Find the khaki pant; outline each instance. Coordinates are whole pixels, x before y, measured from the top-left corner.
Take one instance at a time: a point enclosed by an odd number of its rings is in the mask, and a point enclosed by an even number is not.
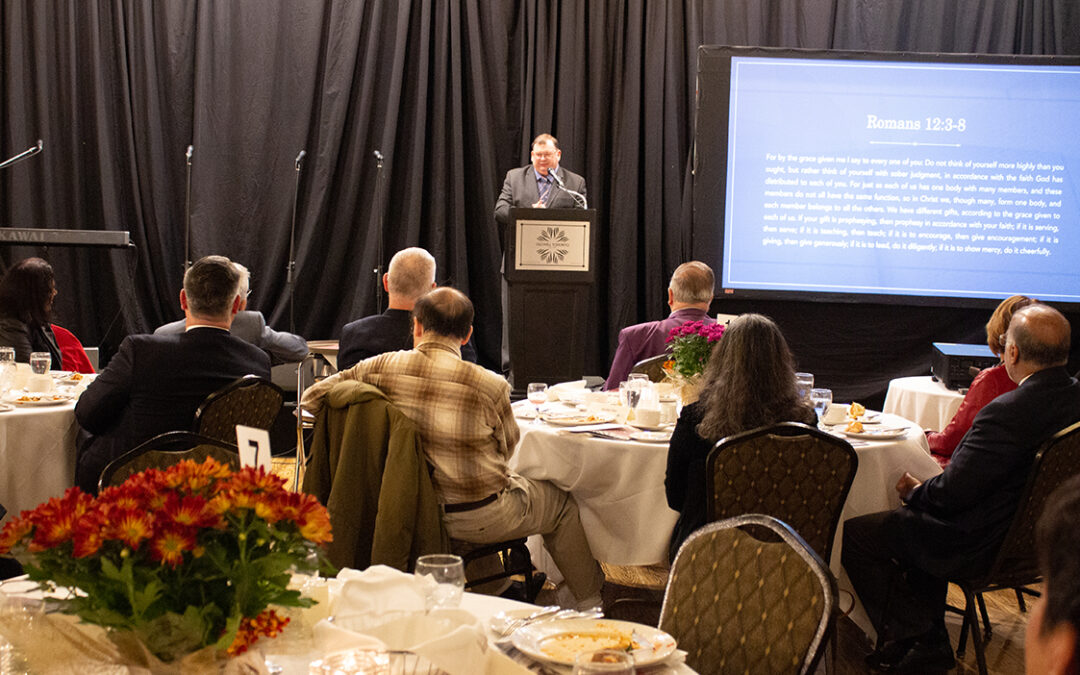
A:
[[[473,543],[492,543],[537,534],[542,535],[547,549],[576,599],[580,601],[598,597],[604,580],[603,572],[593,556],[579,518],[577,505],[572,496],[546,481],[536,481],[511,474],[510,484],[494,502],[483,507],[469,511],[444,514],[444,523],[451,538]]]

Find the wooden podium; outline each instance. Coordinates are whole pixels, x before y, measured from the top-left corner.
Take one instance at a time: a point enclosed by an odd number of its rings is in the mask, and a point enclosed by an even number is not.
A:
[[[586,330],[596,323],[587,316],[589,291],[595,280],[595,209],[564,209],[511,208],[504,272],[507,283],[508,332],[509,350],[515,392],[523,392],[529,382],[557,383],[582,378],[584,370]]]

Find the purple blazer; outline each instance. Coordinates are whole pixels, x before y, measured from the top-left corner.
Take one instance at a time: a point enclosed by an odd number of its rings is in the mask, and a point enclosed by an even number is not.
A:
[[[618,345],[608,377],[603,388],[607,390],[618,388],[619,383],[626,380],[629,373],[638,361],[665,353],[666,339],[673,328],[692,321],[700,321],[706,324],[715,324],[715,319],[709,317],[706,311],[693,308],[686,308],[672,312],[666,319],[628,326],[620,331]]]

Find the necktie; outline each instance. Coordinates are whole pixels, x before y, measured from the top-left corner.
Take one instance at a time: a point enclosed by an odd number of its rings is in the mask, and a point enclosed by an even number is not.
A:
[[[550,175],[545,177],[541,177],[538,183],[539,195],[538,201],[546,205],[548,195],[550,190],[552,179]]]

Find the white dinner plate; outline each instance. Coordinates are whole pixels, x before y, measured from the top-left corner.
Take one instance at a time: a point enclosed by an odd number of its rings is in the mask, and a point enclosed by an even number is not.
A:
[[[551,425],[567,427],[572,426],[580,426],[609,423],[615,420],[615,415],[607,413],[596,413],[598,414],[586,415],[550,416],[542,416],[543,421]]]
[[[639,431],[630,434],[630,438],[636,441],[650,443],[669,443],[673,432],[669,431]]]
[[[12,405],[23,407],[30,407],[53,406],[70,403],[73,399],[65,396],[53,395],[27,395],[15,399],[11,401]],[[25,398],[28,400],[19,400]]]
[[[878,429],[866,430],[862,432],[854,432],[842,431],[841,433],[850,438],[865,440],[890,440],[905,437],[908,431],[906,427],[890,427]]]
[[[655,628],[633,622],[605,619],[570,619],[531,624],[519,629],[512,634],[512,642],[517,649],[531,657],[542,661],[571,666],[577,654],[608,647],[624,650],[631,640],[638,643],[638,647],[630,651],[638,668],[658,663],[669,657],[676,650],[676,641],[672,636]]]
[[[646,425],[635,422],[628,422],[629,425],[637,429],[645,431],[661,431],[666,429],[670,429],[673,425],[666,424]]]

